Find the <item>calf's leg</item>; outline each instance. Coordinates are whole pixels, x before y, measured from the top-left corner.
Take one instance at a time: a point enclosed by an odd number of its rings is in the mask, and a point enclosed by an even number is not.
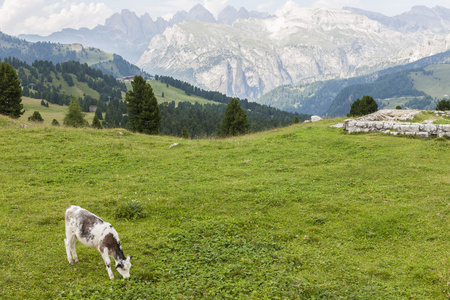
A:
[[[106,267],[106,269],[110,278],[111,279],[115,278],[114,277],[113,273],[111,269],[111,262],[109,257],[108,250],[104,248],[103,249],[99,249],[99,253],[100,252],[103,259],[105,263]]]
[[[78,256],[77,258],[76,247],[75,249],[77,237],[74,235],[73,235],[71,240],[70,243],[70,248],[73,258],[75,262],[75,263],[79,263]]]
[[[70,249],[70,242],[69,238],[66,237],[64,240],[66,251],[67,257],[69,264],[73,265],[73,262]]]
[[[67,257],[69,264],[73,264],[73,261],[74,259],[77,264],[79,262],[77,256],[75,246],[76,240],[76,236],[69,233],[64,240],[65,244]],[[73,256],[73,260],[72,258]]]

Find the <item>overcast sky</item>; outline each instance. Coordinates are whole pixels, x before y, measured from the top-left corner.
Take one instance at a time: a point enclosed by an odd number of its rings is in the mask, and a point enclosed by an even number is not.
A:
[[[224,8],[229,5],[233,6],[238,10],[242,5],[248,10],[264,11],[272,13],[285,4],[288,0],[265,0],[261,1],[251,0],[198,0],[133,0],[129,1],[117,0],[77,0],[73,1],[65,0],[0,0],[0,31],[10,35],[27,34],[34,34],[47,35],[65,28],[77,28],[85,27],[92,28],[99,24],[104,24],[105,19],[109,17],[114,13],[126,8],[140,16],[147,12],[154,20],[158,17],[170,18],[176,11],[183,10],[189,11],[194,6],[200,3],[216,16]],[[413,5],[424,5],[430,7],[440,5],[450,9],[450,0],[292,0],[302,7],[320,7],[341,8],[345,6],[355,7],[384,14],[388,16],[394,16],[410,10]]]

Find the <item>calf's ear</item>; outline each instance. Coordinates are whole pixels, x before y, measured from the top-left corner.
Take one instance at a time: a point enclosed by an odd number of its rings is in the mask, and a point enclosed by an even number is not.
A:
[[[134,256],[130,256],[129,255],[128,260],[131,260],[133,257]]]

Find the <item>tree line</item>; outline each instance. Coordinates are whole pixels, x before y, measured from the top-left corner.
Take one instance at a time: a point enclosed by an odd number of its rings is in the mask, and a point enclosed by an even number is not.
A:
[[[254,120],[253,125],[250,126],[251,130],[258,131],[286,125],[292,123],[296,117],[301,121],[309,119],[310,115],[306,114],[301,114],[282,110],[272,107],[243,99],[234,98],[238,100],[239,104],[246,112],[250,119]],[[169,85],[182,90],[188,95],[195,95],[211,101],[224,104],[228,104],[233,98],[216,91],[207,91],[177,79],[167,76],[155,75],[155,80],[159,81],[168,87]],[[212,110],[210,107],[208,110]],[[263,123],[262,120],[266,120]]]
[[[90,105],[98,105],[98,101],[106,102],[115,98],[122,99],[122,92],[126,92],[127,88],[123,82],[119,82],[111,75],[104,74],[99,70],[91,68],[85,63],[83,64],[76,61],[71,61],[54,64],[50,61],[35,61],[30,65],[13,57],[8,57],[3,60],[17,70],[19,79],[23,87],[22,95],[37,99],[44,99],[53,104],[65,105],[69,105],[72,95],[67,94],[62,87],[61,83],[57,84],[53,82],[56,78],[59,82],[65,81],[70,88],[75,85],[75,79],[79,82],[87,84],[89,88],[99,93],[100,97],[97,101],[86,95],[79,98],[80,103],[87,102],[83,106],[83,111],[88,112]]]
[[[57,85],[53,83],[64,80],[69,85],[79,82],[85,82],[92,88],[100,92],[100,98],[96,99],[87,95],[75,99],[83,112],[89,112],[94,106],[96,118],[101,122],[102,127],[113,128],[119,127],[132,130],[133,126],[130,108],[122,98],[122,94],[126,89],[125,85],[109,75],[104,75],[101,71],[90,68],[85,64],[73,61],[55,64],[48,61],[35,61],[31,66],[26,63],[15,58],[5,58],[5,64],[14,66],[17,70],[17,77],[21,86],[22,95],[38,99],[42,99],[41,104],[45,106],[49,103],[61,105],[70,105],[75,97],[62,91],[61,84]],[[187,102],[181,103],[170,102],[157,104],[161,117],[157,131],[162,134],[179,136],[186,133],[193,138],[220,135],[222,118],[226,114],[227,106],[223,103],[200,105]],[[245,114],[245,132],[255,132],[285,126],[308,119],[310,115],[303,115],[285,112],[277,109],[244,100],[232,99],[227,97],[228,104],[233,101],[239,105],[239,115],[242,120]],[[211,95],[218,95],[225,96],[216,92],[211,92]],[[107,97],[105,93],[106,88],[111,96]],[[145,133],[156,133],[153,131]],[[197,88],[193,90],[201,90]]]

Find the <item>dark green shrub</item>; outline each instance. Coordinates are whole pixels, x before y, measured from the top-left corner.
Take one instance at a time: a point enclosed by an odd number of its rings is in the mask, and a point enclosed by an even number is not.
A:
[[[437,104],[436,109],[437,110],[443,111],[450,110],[450,100],[442,100]]]
[[[39,122],[43,122],[44,120],[38,111],[34,111],[33,115],[29,117],[28,116],[28,121]]]
[[[181,138],[185,138],[185,139],[189,138],[189,134],[188,130],[186,126],[184,126],[181,132],[180,136]]]
[[[356,117],[370,114],[376,112],[378,109],[378,105],[374,99],[370,96],[366,95],[364,95],[361,100],[359,99],[358,99],[351,104],[351,108],[349,114],[347,114],[347,117]]]

